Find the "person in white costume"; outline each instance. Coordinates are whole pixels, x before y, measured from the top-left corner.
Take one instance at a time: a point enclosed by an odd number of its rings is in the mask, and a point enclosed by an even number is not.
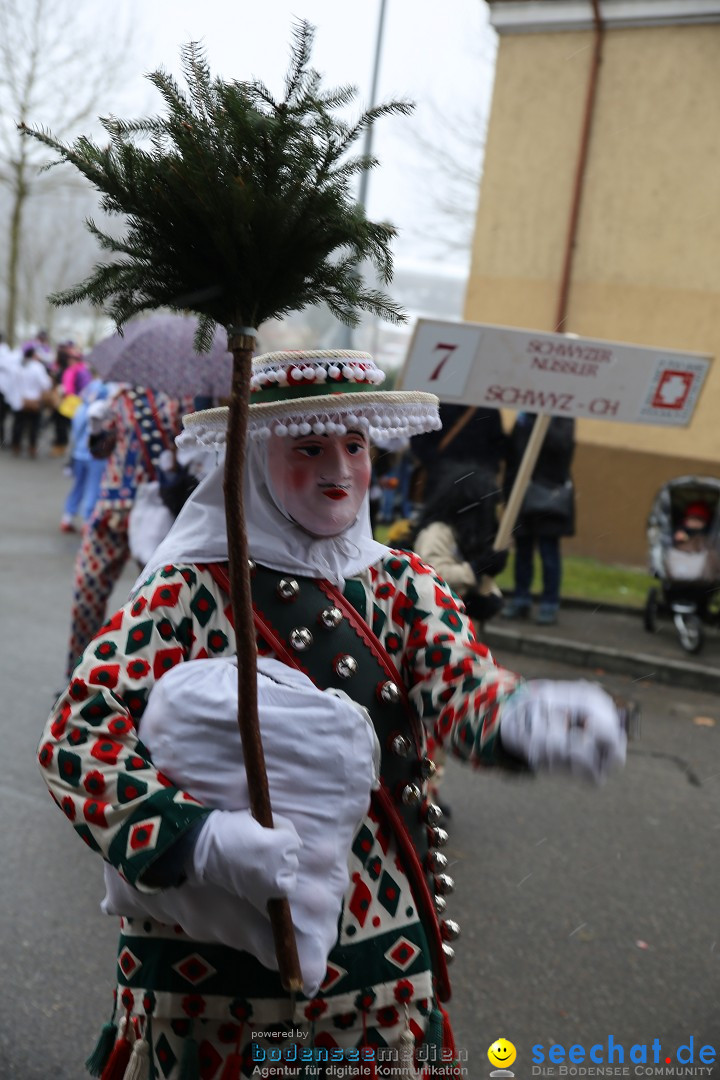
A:
[[[40,747],[40,763],[53,796],[81,835],[108,863],[104,908],[121,916],[117,996],[112,1017],[89,1065],[98,1076],[135,1078],[150,1061],[156,1076],[240,1078],[264,1060],[280,1076],[298,1076],[303,1060],[322,1078],[340,1061],[360,1075],[448,1076],[455,1050],[444,1004],[450,997],[448,966],[459,929],[444,913],[453,886],[441,848],[448,840],[426,790],[434,768],[426,753],[426,732],[472,764],[515,769],[560,769],[598,781],[625,760],[626,736],[613,701],[599,686],[583,682],[527,682],[496,665],[456,597],[431,567],[409,552],[394,551],[373,540],[369,525],[370,438],[407,437],[438,427],[437,400],[428,394],[378,390],[383,376],[367,353],[321,352],[268,354],[253,361],[246,471],[246,517],[258,651],[258,701],[276,828],[264,829],[251,816],[235,720],[235,632],[228,594],[226,529],[221,469],[214,471],[193,493],[138,581],[131,598],[91,642],[51,717]],[[288,897],[296,930],[305,992],[292,998],[280,986],[264,907],[275,897]],[[227,434],[226,408],[185,416],[183,441],[221,447]]]

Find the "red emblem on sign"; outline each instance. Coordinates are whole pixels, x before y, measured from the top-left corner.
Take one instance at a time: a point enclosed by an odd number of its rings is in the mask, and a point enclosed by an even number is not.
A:
[[[685,407],[695,378],[695,373],[668,369],[662,372],[651,403],[653,408],[680,410]]]

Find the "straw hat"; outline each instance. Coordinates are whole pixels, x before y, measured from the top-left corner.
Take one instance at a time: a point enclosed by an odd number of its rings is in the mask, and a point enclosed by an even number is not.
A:
[[[386,376],[368,353],[344,350],[314,350],[266,353],[252,360],[248,430],[248,438],[267,438],[273,435],[296,437],[311,434],[343,434],[350,428],[358,428],[374,440],[412,436],[441,428],[439,401],[434,395],[416,391],[385,391],[378,389]],[[188,414],[183,419],[184,430],[177,440],[180,446],[194,445],[215,446],[225,444],[229,409],[221,407]]]

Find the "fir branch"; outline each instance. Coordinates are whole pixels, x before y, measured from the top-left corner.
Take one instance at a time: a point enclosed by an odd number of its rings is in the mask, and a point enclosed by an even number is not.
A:
[[[298,20],[293,27],[292,34],[294,43],[291,54],[290,66],[285,81],[285,102],[291,101],[307,77],[307,66],[309,62],[314,36],[314,29],[306,22]]]
[[[99,118],[100,123],[114,141],[120,142],[129,136],[140,134],[146,135],[161,134],[165,131],[164,122],[157,118],[143,118],[133,121],[128,121],[112,116]]]
[[[78,169],[99,190],[103,210],[124,220],[123,236],[117,238],[86,222],[101,250],[115,257],[95,267],[91,275],[78,285],[55,294],[53,303],[73,303],[86,298],[106,308],[120,327],[127,318],[153,307],[195,311],[200,317],[199,341],[209,342],[214,324],[251,326],[322,301],[344,322],[356,323],[358,310],[368,310],[396,322],[404,315],[381,291],[365,289],[355,269],[361,260],[371,261],[385,284],[392,278],[391,242],[396,232],[390,225],[369,221],[352,197],[351,180],[377,163],[373,157],[348,153],[369,126],[387,115],[406,115],[412,106],[399,100],[372,107],[350,125],[335,113],[353,101],[357,92],[350,85],[323,91],[319,74],[309,66],[313,30],[301,22],[293,30],[294,44],[283,98],[277,102],[262,83],[214,80],[199,44],[192,42],[181,51],[187,92],[162,68],[147,76],[161,95],[165,109],[162,116],[131,120],[107,117],[101,121],[110,143],[100,147],[84,136],[65,146],[43,128],[21,129]]]

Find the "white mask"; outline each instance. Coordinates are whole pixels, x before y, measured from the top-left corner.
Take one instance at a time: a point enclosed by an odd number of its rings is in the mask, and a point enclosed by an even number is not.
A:
[[[267,446],[268,483],[273,498],[282,512],[315,537],[333,537],[343,532],[356,520],[369,486],[371,466],[366,436],[357,430],[345,434],[311,435],[294,438],[287,436],[271,436]]]

